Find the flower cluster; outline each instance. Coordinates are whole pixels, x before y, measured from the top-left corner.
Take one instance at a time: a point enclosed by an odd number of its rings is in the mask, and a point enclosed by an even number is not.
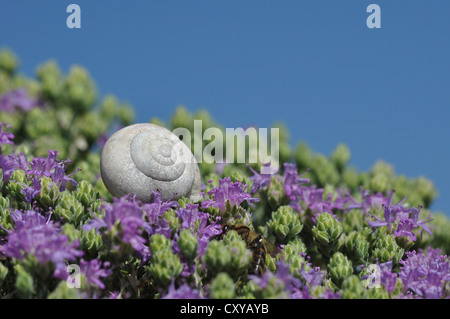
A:
[[[253,198],[250,193],[245,192],[248,187],[248,185],[242,182],[238,181],[232,183],[230,177],[226,177],[219,180],[219,185],[207,193],[213,198],[202,201],[202,207],[206,208],[211,207],[218,207],[223,214],[227,209],[227,205],[230,207],[237,207],[241,205],[244,201],[250,206],[254,206],[253,202],[257,202],[260,200],[257,198]],[[210,180],[209,182],[211,183],[214,181]]]
[[[5,94],[0,97],[0,111],[12,112],[16,109],[26,112],[40,105],[40,102],[36,99],[29,96],[26,90],[22,88],[18,88],[11,91]]]
[[[68,237],[61,233],[59,228],[49,220],[35,211],[29,211],[23,212],[15,210],[11,212],[11,217],[15,224],[15,228],[7,233],[6,242],[1,248],[2,254],[7,257],[22,260],[29,258],[34,258],[42,265],[50,263],[54,266],[55,274],[64,273],[66,268],[66,261],[73,261],[75,258],[83,255],[82,251],[78,250],[79,242],[69,242]]]
[[[71,176],[79,171],[78,170],[70,174],[66,175],[66,170],[67,166],[70,162],[70,160],[62,161],[57,159],[59,154],[58,151],[48,151],[48,158],[40,157],[35,157],[29,162],[23,153],[14,153],[7,156],[0,154],[0,168],[2,168],[4,181],[9,182],[12,175],[15,171],[20,170],[24,172],[28,177],[23,179],[24,184],[20,181],[14,180],[22,186],[20,192],[24,195],[27,202],[31,203],[36,196],[42,191],[42,181],[44,177],[49,177],[60,191],[63,192],[66,188],[67,183],[73,184],[71,186],[76,186],[77,182],[69,176]]]
[[[132,194],[114,199],[106,189],[99,174],[99,148],[115,127],[132,124],[132,110],[112,96],[107,96],[95,107],[96,89],[87,71],[75,66],[65,76],[53,61],[38,67],[37,80],[18,79],[11,59],[0,58],[0,76],[3,80],[0,93],[0,297],[25,298],[190,298],[284,298],[301,299],[322,298],[448,298],[450,294],[450,221],[445,215],[432,213],[428,208],[437,194],[433,184],[425,178],[407,178],[396,174],[390,165],[379,161],[367,173],[348,167],[350,152],[345,145],[339,145],[330,156],[315,154],[302,142],[293,150],[282,127],[280,137],[280,168],[273,174],[259,173],[261,163],[245,164],[228,163],[214,165],[205,160],[199,165],[204,193],[198,203],[186,198],[163,200],[159,191],[153,191],[150,203],[142,203]],[[203,130],[217,125],[206,112],[189,113],[184,107],[179,107],[169,122],[168,129],[183,127],[194,130],[193,119],[203,119]],[[153,123],[163,124],[159,119],[151,119]],[[70,289],[77,283],[80,289]]]
[[[440,249],[434,249],[428,248],[426,255],[423,251],[415,252],[417,251],[406,252],[407,258],[403,261],[399,261],[402,265],[399,275],[403,282],[404,290],[407,295],[428,298],[436,299],[448,296],[450,279],[450,261],[448,256],[442,255]]]
[[[14,144],[13,140],[15,135],[7,131],[11,128],[11,125],[9,125],[5,123],[0,122],[0,145],[9,144]]]

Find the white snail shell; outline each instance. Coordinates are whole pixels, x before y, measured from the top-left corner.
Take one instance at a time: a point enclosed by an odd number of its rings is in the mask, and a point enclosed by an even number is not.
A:
[[[153,200],[152,191],[161,191],[162,200],[177,199],[184,196],[196,202],[201,199],[200,190],[201,178],[196,159],[188,147],[178,137],[166,128],[150,123],[143,123],[128,126],[114,133],[108,140],[104,146],[101,155],[100,168],[103,181],[106,187],[113,196],[120,197],[129,194],[135,194],[137,199],[147,203]]]

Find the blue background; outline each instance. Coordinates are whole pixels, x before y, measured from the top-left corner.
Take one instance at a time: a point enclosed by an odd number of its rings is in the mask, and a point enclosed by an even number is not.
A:
[[[352,153],[351,164],[362,170],[368,170],[379,158],[393,164],[397,173],[413,177],[423,175],[433,180],[441,194],[431,209],[450,213],[449,165],[450,161],[450,0],[393,1],[357,1],[351,0],[283,1],[245,0],[123,1],[77,0],[67,1],[3,1],[0,7],[0,46],[10,47],[21,59],[20,71],[34,77],[36,66],[54,57],[65,72],[75,63],[86,67],[96,82],[101,96],[111,93],[132,104],[136,111],[138,122],[145,122],[155,116],[167,121],[177,105],[184,104],[190,111],[206,108],[221,125],[232,128],[252,124],[268,128],[277,120],[284,121],[290,132],[292,145],[303,139],[317,152],[329,154],[339,142],[346,142]],[[68,29],[66,8],[71,2],[81,6],[81,29]],[[368,29],[366,8],[371,2],[381,6],[381,29]]]

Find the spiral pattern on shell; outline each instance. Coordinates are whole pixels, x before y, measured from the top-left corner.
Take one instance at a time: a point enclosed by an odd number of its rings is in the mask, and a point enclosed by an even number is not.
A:
[[[199,201],[201,197],[200,193],[201,179],[199,169],[195,157],[186,145],[174,134],[166,128],[150,123],[129,125],[114,133],[105,144],[102,151],[100,164],[101,176],[106,187],[113,196],[120,197],[129,194],[135,194],[136,198],[144,202],[151,202],[153,198],[152,191],[161,191],[162,200],[176,199],[185,196],[194,201]]]

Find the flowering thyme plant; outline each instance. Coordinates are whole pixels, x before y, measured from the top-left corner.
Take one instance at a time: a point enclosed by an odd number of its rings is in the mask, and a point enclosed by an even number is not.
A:
[[[348,166],[350,152],[345,145],[339,145],[329,157],[314,153],[307,145],[300,143],[292,150],[284,134],[280,134],[280,157],[282,164],[275,174],[260,174],[262,163],[249,165],[232,163],[214,164],[204,161],[199,165],[202,175],[203,197],[197,204],[186,198],[163,201],[159,192],[154,190],[151,203],[141,203],[132,194],[114,199],[106,189],[99,175],[99,152],[107,137],[116,129],[133,122],[132,108],[111,95],[98,102],[95,86],[85,69],[75,66],[65,76],[54,61],[38,67],[36,80],[17,75],[17,58],[8,50],[0,55],[0,297],[5,298],[257,298],[327,299],[336,298],[450,298],[450,222],[446,215],[428,210],[438,192],[427,178],[408,178],[396,175],[391,165],[378,161],[369,172],[360,172]],[[169,129],[184,127],[193,131],[193,119],[202,119],[203,130],[217,125],[205,110],[192,114],[183,107],[178,107],[168,125]],[[73,289],[75,280],[80,288]],[[157,118],[152,123],[163,124]]]

